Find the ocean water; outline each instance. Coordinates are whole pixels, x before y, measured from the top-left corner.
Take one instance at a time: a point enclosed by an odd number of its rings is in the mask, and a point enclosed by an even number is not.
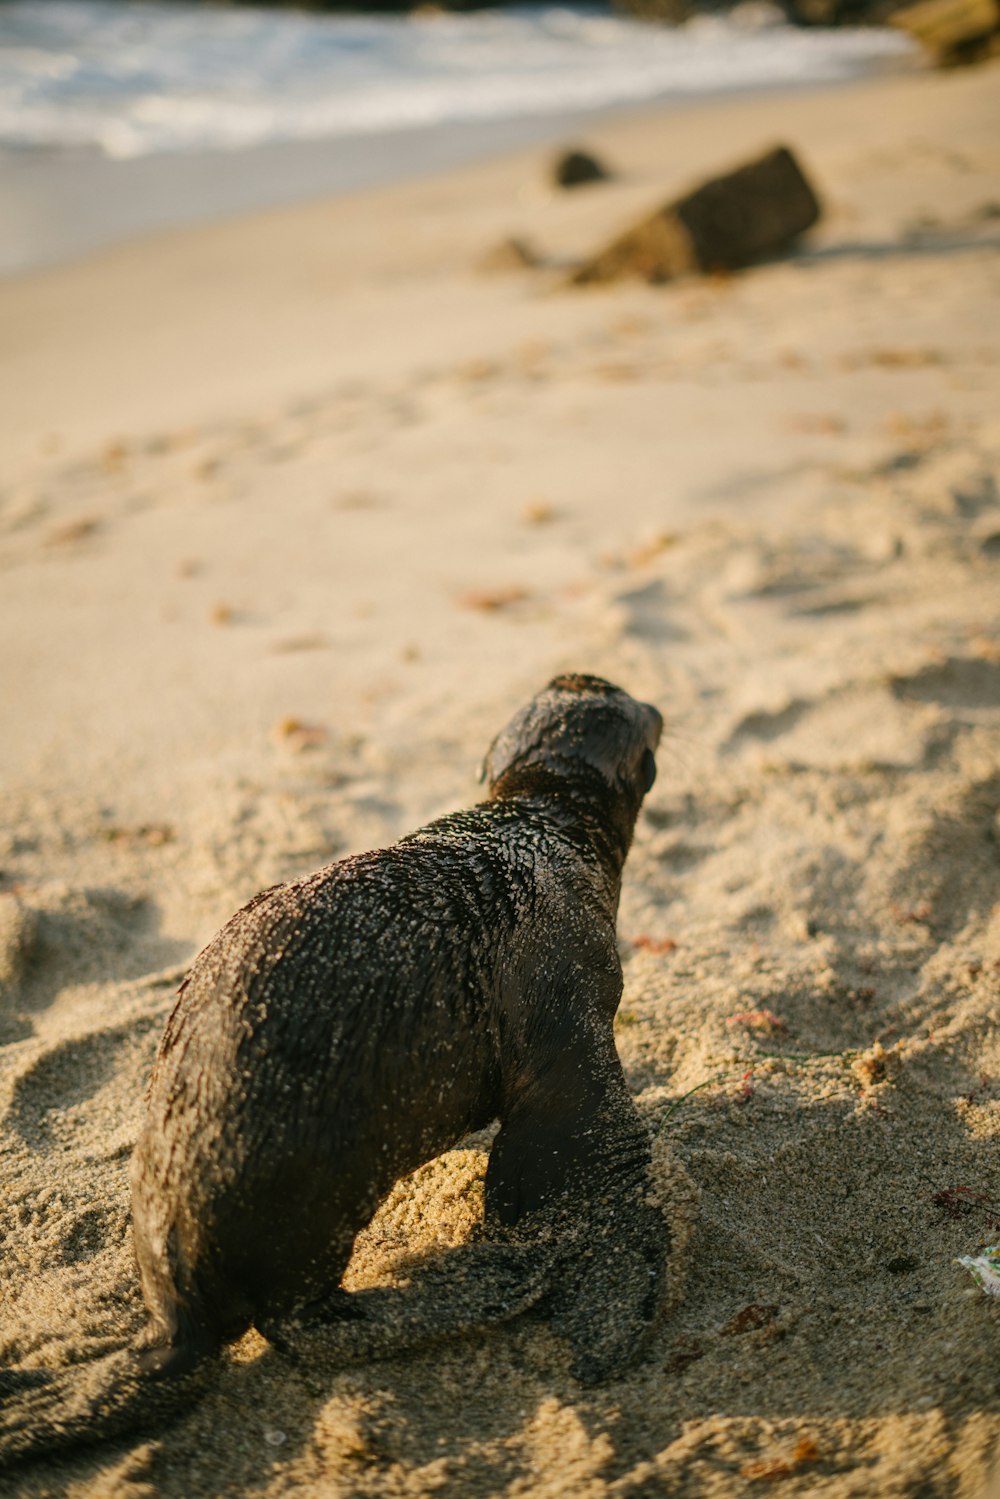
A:
[[[597,5],[528,5],[469,14],[337,15],[117,0],[8,0],[0,5],[0,148],[90,148],[115,161],[162,154],[241,150],[282,142],[349,138],[539,116],[566,116],[660,99],[837,81],[905,65],[912,59],[911,45],[896,33],[874,30],[798,30],[780,22],[776,11],[757,0],[728,18],[703,18],[677,29],[639,23]]]

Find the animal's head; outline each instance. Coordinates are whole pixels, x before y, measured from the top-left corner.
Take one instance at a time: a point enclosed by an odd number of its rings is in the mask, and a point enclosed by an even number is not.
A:
[[[526,785],[534,771],[572,777],[584,769],[598,774],[611,790],[624,795],[635,812],[656,778],[655,753],[663,727],[663,719],[655,707],[636,700],[621,689],[595,676],[573,674],[556,677],[513,718],[495,739],[484,761],[482,778],[488,782],[491,798],[511,793],[516,785]]]

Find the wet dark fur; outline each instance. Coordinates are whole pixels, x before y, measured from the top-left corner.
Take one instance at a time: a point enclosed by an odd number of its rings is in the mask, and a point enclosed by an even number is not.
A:
[[[665,1219],[646,1202],[649,1143],[625,1087],[611,1029],[623,982],[614,937],[621,873],[643,796],[652,781],[661,722],[658,712],[594,677],[556,678],[497,738],[486,760],[489,801],[435,822],[390,847],[337,862],[300,881],[266,890],[238,912],[195,960],[168,1023],[151,1078],[146,1118],[132,1161],[134,1243],[149,1324],[137,1367],[138,1385],[184,1374],[252,1324],[281,1345],[283,1327],[343,1316],[349,1299],[339,1288],[355,1237],[399,1178],[497,1117],[500,1122],[486,1177],[486,1221],[512,1226],[561,1201],[586,1220],[585,1247],[561,1257],[545,1310],[574,1347],[580,1377],[602,1379],[634,1356],[655,1315],[668,1249]],[[30,1450],[12,1431],[6,1451]]]

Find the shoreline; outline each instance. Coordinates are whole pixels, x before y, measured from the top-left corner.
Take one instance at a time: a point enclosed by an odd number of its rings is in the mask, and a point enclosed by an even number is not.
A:
[[[21,49],[0,77],[9,149],[0,145],[0,276],[72,260],[143,234],[427,175],[546,141],[635,111],[772,94],[913,70],[920,65],[920,49],[890,28],[809,30],[704,19],[687,27],[645,26],[609,9],[525,7],[481,18],[333,17],[172,7],[106,8],[75,0],[44,25],[45,6],[38,7],[37,33],[26,14]],[[201,54],[214,58],[216,81],[197,63]]]
[[[420,298],[433,302],[447,276],[450,296],[490,321],[496,301],[509,303],[514,324],[530,330],[546,278],[483,278],[475,269],[483,253],[512,234],[536,238],[552,263],[584,253],[630,217],[785,137],[809,161],[830,155],[836,172],[838,118],[857,115],[851,134],[877,136],[882,110],[948,96],[950,75],[921,72],[911,76],[868,79],[824,89],[746,95],[608,115],[587,129],[584,143],[605,156],[618,176],[595,191],[563,193],[548,188],[539,145],[438,173],[144,235],[74,261],[0,279],[0,437],[11,477],[46,448],[71,453],[91,434],[106,442],[148,422],[185,423],[203,411],[224,417],[277,384],[289,399],[313,385],[384,367],[389,345],[372,325],[371,306],[399,303],[403,316],[424,316]],[[807,244],[822,247],[845,237],[835,198]],[[189,345],[200,327],[197,385],[189,384]],[[394,220],[419,226],[411,243],[392,233]],[[455,319],[448,319],[450,341],[466,342]],[[254,306],[256,329],[244,325],[243,304]],[[972,76],[969,88],[988,105],[988,92]],[[891,174],[883,174],[887,208],[894,201]],[[558,298],[539,316],[559,322]],[[149,341],[148,355],[132,336],[138,327]],[[266,346],[270,362],[263,369],[254,351]],[[64,317],[71,318],[73,340],[64,339]],[[97,359],[96,379],[84,375]]]
[[[8,241],[0,247],[0,281],[70,265],[94,255],[166,233],[192,231],[215,224],[436,176],[531,147],[542,147],[617,112],[612,109],[577,115],[543,115],[458,125],[452,124],[308,141],[280,141],[247,149],[155,154],[123,162],[90,150],[0,150],[0,211],[5,211]]]
[[[281,140],[245,149],[153,153],[136,159],[114,160],[92,149],[0,148],[0,215],[6,227],[0,246],[0,282],[71,264],[162,233],[188,231],[251,216],[400,185],[490,163],[532,149],[554,151],[577,136],[598,132],[615,123],[750,101],[833,93],[859,85],[919,75],[924,69],[916,52],[912,60],[865,77],[821,84],[790,82],[694,95],[675,95],[575,112],[538,114],[482,121],[461,121],[406,129],[296,141]]]

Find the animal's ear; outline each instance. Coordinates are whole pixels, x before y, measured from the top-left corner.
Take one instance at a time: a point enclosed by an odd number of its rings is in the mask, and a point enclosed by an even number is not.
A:
[[[546,717],[537,697],[516,714],[509,724],[497,734],[488,749],[483,762],[481,780],[492,784],[499,780],[517,761],[528,758],[533,750],[537,748],[544,733]]]
[[[653,752],[647,748],[643,753],[640,763],[640,772],[644,794],[650,790],[655,782],[657,773],[656,761]]]

